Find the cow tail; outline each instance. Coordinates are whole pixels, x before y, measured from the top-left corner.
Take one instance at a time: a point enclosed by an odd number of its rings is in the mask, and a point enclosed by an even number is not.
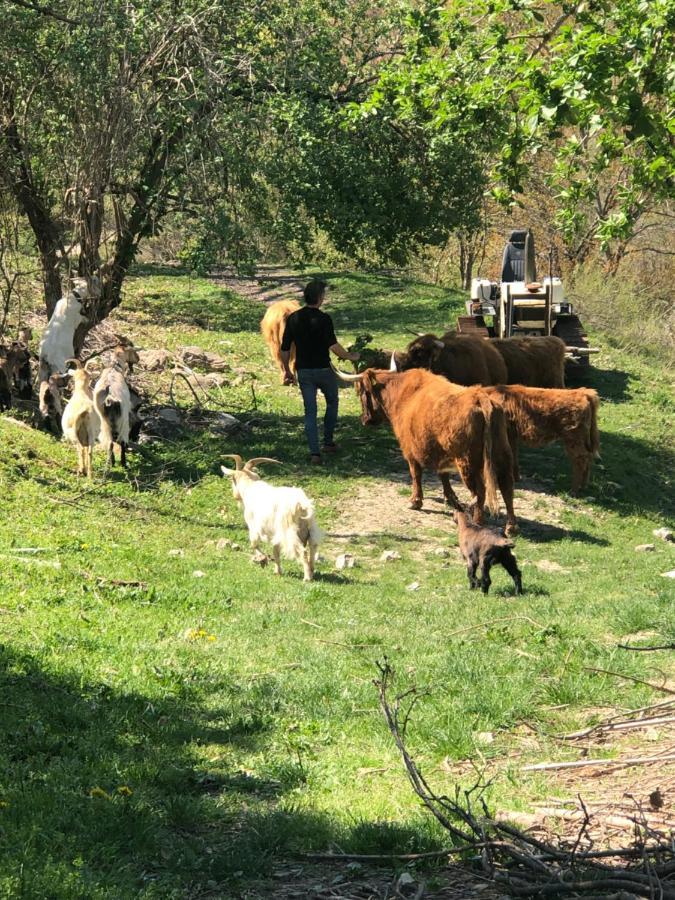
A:
[[[497,494],[498,488],[498,480],[494,460],[495,447],[500,447],[500,432],[503,422],[502,418],[495,414],[495,407],[486,394],[480,392],[479,401],[485,422],[484,435],[484,454],[483,473],[486,495],[486,504],[490,512],[494,515],[499,515],[499,502]]]
[[[597,422],[597,416],[599,405],[599,398],[596,391],[586,390],[586,396],[589,402],[590,416],[590,425],[587,440],[587,445],[586,449],[596,458],[600,458],[600,440]]]

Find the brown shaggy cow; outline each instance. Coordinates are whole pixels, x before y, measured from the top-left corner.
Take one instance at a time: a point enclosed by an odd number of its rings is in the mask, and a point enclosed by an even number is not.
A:
[[[549,389],[510,385],[485,388],[488,396],[502,407],[507,418],[514,465],[514,476],[518,479],[517,445],[519,439],[529,446],[540,447],[559,440],[563,445],[572,465],[572,493],[576,493],[587,484],[593,459],[599,455],[599,434],[597,425],[598,395],[595,390],[585,388],[573,389]]]
[[[405,351],[395,353],[393,358],[397,371],[404,371],[415,368],[426,369],[438,375],[442,375],[455,384],[468,386],[477,384],[490,385],[507,383],[507,368],[500,354],[489,341],[473,336],[457,336],[449,332],[440,339],[432,334],[422,335],[410,343]]]
[[[460,552],[467,563],[467,572],[471,590],[480,586],[486,596],[491,583],[490,570],[495,563],[501,564],[511,576],[515,585],[515,594],[522,594],[522,576],[512,552],[513,543],[503,536],[490,529],[473,524],[468,513],[455,509],[453,516],[458,527]],[[480,582],[476,575],[476,571],[480,567]]]
[[[300,308],[300,304],[294,300],[282,300],[272,304],[268,307],[260,325],[262,335],[268,346],[271,355],[278,365],[281,375],[281,380],[284,385],[292,383],[286,378],[281,356],[281,345],[288,316]],[[295,345],[291,349],[290,363],[291,369],[295,369]]]
[[[508,371],[507,380],[500,383],[516,384],[544,388],[564,388],[564,377],[566,345],[560,338],[553,336],[532,336],[530,337],[514,337],[502,339],[491,339],[490,343],[502,356]]]
[[[517,527],[513,505],[513,467],[504,414],[498,405],[492,403],[483,389],[459,387],[438,376],[421,369],[400,373],[370,369],[358,376],[340,376],[355,383],[362,405],[362,424],[375,426],[386,420],[390,422],[409,467],[413,485],[410,507],[420,509],[423,503],[422,470],[429,467],[438,473],[447,503],[457,509],[462,509],[450,483],[448,472],[456,466],[462,480],[475,499],[474,516],[478,523],[482,522],[485,501],[493,514],[498,511],[497,486],[501,492],[507,508],[507,533],[516,533]]]

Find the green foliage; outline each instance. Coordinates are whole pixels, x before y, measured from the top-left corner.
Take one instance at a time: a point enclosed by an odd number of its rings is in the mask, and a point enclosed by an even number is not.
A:
[[[516,549],[527,593],[513,598],[505,574],[497,571],[489,598],[468,591],[464,567],[455,556],[456,533],[430,481],[425,513],[406,519],[406,467],[388,429],[363,429],[354,391],[341,390],[340,452],[319,470],[307,466],[299,391],[282,387],[257,330],[263,305],[236,296],[213,280],[146,272],[129,278],[123,315],[113,320],[142,347],[195,345],[220,352],[244,379],[211,394],[249,424],[239,434],[225,436],[200,429],[141,446],[131,457],[129,472],[103,476],[98,452],[92,484],[76,478],[73,448],[0,416],[0,486],[6,509],[21,513],[0,519],[0,608],[4,633],[0,653],[0,894],[39,898],[182,898],[206,895],[229,897],[276,888],[259,883],[280,861],[337,844],[347,853],[407,853],[447,847],[447,836],[421,813],[377,706],[373,660],[387,654],[402,681],[431,689],[417,707],[408,734],[412,751],[439,793],[474,784],[467,758],[495,777],[487,801],[500,809],[517,809],[561,792],[554,776],[530,779],[518,765],[568,756],[556,735],[589,724],[588,707],[639,707],[655,700],[645,687],[587,671],[590,665],[652,680],[650,654],[617,652],[620,638],[647,628],[665,641],[675,634],[671,582],[658,574],[671,566],[669,544],[660,541],[653,553],[634,554],[656,526],[672,523],[672,403],[667,380],[655,362],[606,347],[587,381],[601,393],[602,462],[594,467],[590,497],[569,498],[568,461],[559,446],[524,452],[520,467],[546,491],[527,514]],[[275,483],[301,485],[315,501],[320,525],[328,532],[315,583],[303,585],[298,566],[287,562],[281,579],[250,562],[243,518],[217,468],[225,452],[278,457],[286,464],[265,474]],[[403,348],[411,330],[443,330],[462,309],[462,296],[424,283],[357,273],[323,271],[332,288],[329,310],[345,345],[371,334],[373,345]],[[335,572],[333,558],[348,548],[358,557],[355,569]],[[176,383],[175,395],[187,408],[195,399]],[[402,559],[384,564],[380,552],[394,547]],[[152,383],[151,390],[167,390],[169,374]],[[250,376],[255,376],[257,409],[251,409]],[[216,549],[220,536],[243,547]],[[447,559],[432,552],[437,546],[451,549]],[[532,723],[523,742],[522,721]]]

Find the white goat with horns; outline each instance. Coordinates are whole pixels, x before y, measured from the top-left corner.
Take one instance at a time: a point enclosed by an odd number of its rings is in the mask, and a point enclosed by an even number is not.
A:
[[[93,448],[98,437],[101,425],[100,417],[94,405],[89,373],[78,359],[73,359],[66,360],[76,368],[68,370],[67,375],[72,376],[74,384],[72,395],[65,408],[62,419],[62,429],[65,438],[75,444],[78,454],[78,475],[85,474],[91,479],[92,473],[92,460]]]
[[[234,498],[243,509],[252,549],[256,551],[260,541],[267,541],[272,544],[276,574],[281,574],[280,559],[282,550],[285,557],[302,562],[305,582],[313,579],[316,550],[323,536],[315,520],[313,503],[300,488],[274,486],[262,480],[254,467],[259,463],[266,462],[278,463],[279,461],[269,458],[253,458],[244,463],[238,454],[226,454],[227,458],[234,458],[236,465],[235,471],[221,466],[222,473],[231,479]]]

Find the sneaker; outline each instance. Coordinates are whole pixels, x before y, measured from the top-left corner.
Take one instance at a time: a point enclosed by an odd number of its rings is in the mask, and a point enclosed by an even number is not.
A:
[[[314,465],[322,465],[323,460],[322,459],[321,455],[317,454],[312,454],[310,457],[310,463]]]
[[[333,453],[337,452],[338,448],[338,447],[335,443],[331,443],[329,444],[325,444],[323,445],[323,449],[324,451],[329,453]]]

